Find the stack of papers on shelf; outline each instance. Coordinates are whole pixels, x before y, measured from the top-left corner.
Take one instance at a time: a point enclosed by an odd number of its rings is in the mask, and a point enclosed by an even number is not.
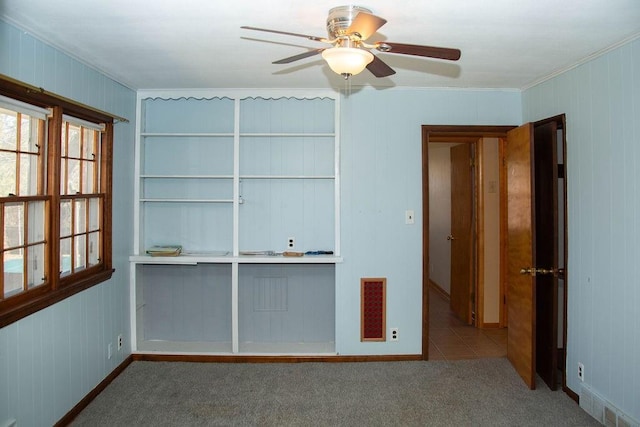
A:
[[[179,256],[182,251],[182,246],[178,245],[167,245],[163,246],[153,246],[145,251],[151,256]]]

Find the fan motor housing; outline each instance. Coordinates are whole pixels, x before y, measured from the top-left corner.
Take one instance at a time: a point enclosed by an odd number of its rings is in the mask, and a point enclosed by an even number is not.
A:
[[[330,39],[336,39],[346,34],[346,31],[350,26],[357,14],[361,12],[372,13],[370,9],[358,6],[348,5],[350,6],[341,6],[330,9],[326,24],[328,34]]]

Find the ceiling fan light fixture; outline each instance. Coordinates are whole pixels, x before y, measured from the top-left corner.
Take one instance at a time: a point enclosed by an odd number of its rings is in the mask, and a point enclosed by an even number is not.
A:
[[[372,53],[364,49],[345,47],[332,47],[334,48],[325,49],[322,53],[323,58],[326,60],[332,70],[336,73],[344,76],[347,78],[352,75],[356,75],[363,71],[366,66],[373,61],[374,57]]]

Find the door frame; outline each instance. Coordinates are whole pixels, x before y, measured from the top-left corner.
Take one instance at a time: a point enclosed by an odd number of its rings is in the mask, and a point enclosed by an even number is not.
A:
[[[447,142],[470,143],[476,143],[482,138],[499,138],[499,145],[500,157],[503,158],[505,140],[507,132],[517,126],[485,126],[471,125],[467,126],[449,125],[422,125],[422,163],[423,223],[423,281],[422,285],[423,301],[422,336],[422,352],[423,360],[428,360],[429,336],[429,231],[429,181],[428,177],[429,167],[429,160],[428,151],[429,143]],[[483,259],[482,247],[483,243],[483,231],[478,222],[482,217],[482,206],[478,206],[476,218],[475,232],[476,236],[475,248],[477,267],[475,272],[477,285],[476,302],[484,295],[481,275],[482,267],[479,262]],[[500,222],[502,235],[502,228],[506,221],[503,217],[506,211],[502,205],[506,192],[505,181],[502,175],[504,168],[500,168],[501,217]],[[500,256],[501,260],[500,285],[501,294],[504,295],[504,264],[503,260],[506,255],[505,246],[501,240]],[[481,168],[476,168],[476,200],[477,198],[477,189],[482,183],[482,175]],[[482,306],[476,303],[476,321],[483,318],[480,312]],[[500,306],[500,322],[502,326],[504,316],[501,314],[506,312],[503,302]],[[476,150],[477,154],[481,145],[477,143]],[[479,162],[482,156],[476,156],[476,162]]]
[[[518,126],[448,125],[422,125],[422,175],[423,215],[423,279],[422,287],[423,295],[422,302],[423,306],[422,329],[422,360],[428,360],[429,338],[429,211],[428,149],[429,142],[467,142],[471,140],[476,141],[482,137],[499,138],[499,155],[501,159],[505,159],[506,139],[507,132]],[[554,120],[562,132],[562,139],[557,142],[562,144],[563,184],[563,196],[561,202],[563,206],[563,238],[564,250],[563,257],[564,267],[562,332],[563,350],[562,359],[562,390],[577,402],[577,394],[568,387],[566,382],[567,316],[569,277],[568,253],[569,249],[568,244],[567,173],[567,155],[566,118],[565,113],[533,122],[534,127]],[[501,208],[500,218],[501,240],[500,257],[501,261],[500,284],[501,294],[505,296],[506,288],[506,236],[506,172],[504,166],[500,168],[500,186]],[[505,299],[502,300],[500,321],[502,326],[508,323]],[[479,298],[480,292],[475,297]],[[476,233],[482,232],[477,229]]]

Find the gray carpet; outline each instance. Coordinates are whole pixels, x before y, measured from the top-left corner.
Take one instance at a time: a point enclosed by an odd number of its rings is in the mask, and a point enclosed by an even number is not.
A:
[[[340,363],[256,364],[236,363],[134,362],[105,389],[72,423],[77,426],[206,426],[210,425],[283,426],[456,426],[577,426],[600,425],[562,391],[551,392],[540,380],[536,391],[528,390],[505,358],[460,361]]]

